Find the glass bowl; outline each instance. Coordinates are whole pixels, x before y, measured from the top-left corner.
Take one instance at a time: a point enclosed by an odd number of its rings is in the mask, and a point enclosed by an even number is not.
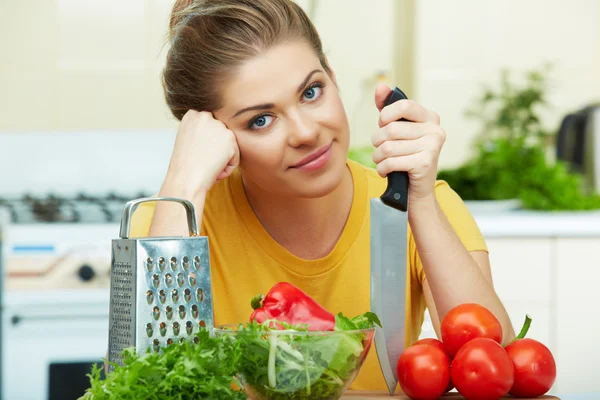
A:
[[[242,387],[252,400],[278,400],[289,399],[338,400],[355,379],[361,368],[372,345],[375,328],[346,331],[307,331],[285,330],[260,330],[256,328],[248,328],[242,325],[224,325],[213,328],[215,336],[229,335],[241,349],[237,377]]]

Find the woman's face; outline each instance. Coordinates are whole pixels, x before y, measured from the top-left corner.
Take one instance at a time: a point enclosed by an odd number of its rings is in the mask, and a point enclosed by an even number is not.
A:
[[[227,83],[223,92],[223,107],[214,112],[215,117],[223,122],[236,136],[241,156],[240,167],[248,184],[253,184],[270,193],[311,198],[324,196],[334,190],[341,182],[344,173],[349,141],[349,124],[333,77],[327,74],[311,47],[302,40],[279,45],[244,63]]]

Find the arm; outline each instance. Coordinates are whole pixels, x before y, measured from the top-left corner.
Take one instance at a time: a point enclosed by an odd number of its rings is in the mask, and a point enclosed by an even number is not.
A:
[[[454,230],[436,196],[435,187],[439,155],[446,138],[446,132],[440,127],[440,116],[412,100],[400,100],[385,107],[385,101],[391,90],[384,85],[378,85],[375,94],[375,104],[380,111],[379,122],[380,129],[373,134],[372,142],[375,148],[372,159],[377,165],[377,170],[382,177],[394,171],[407,171],[409,175],[409,221],[419,257],[426,277],[423,281],[426,299],[438,336],[440,321],[452,308],[466,302],[478,303],[487,308],[497,317],[503,328],[503,343],[510,340],[515,336],[509,318],[493,287],[487,254],[471,255]],[[448,217],[467,222],[471,217],[467,210],[455,209],[448,212]]]
[[[424,290],[425,298],[438,338],[441,337],[440,330],[441,319],[452,308],[462,303],[471,302],[478,303],[489,309],[500,321],[503,331],[503,343],[507,343],[515,337],[513,327],[504,306],[494,290],[488,254],[484,251],[477,251],[469,253],[456,234],[435,198],[421,199],[416,203],[410,205],[409,212],[409,220],[419,255],[421,259],[425,273]]]
[[[207,193],[215,181],[225,178],[231,174],[239,163],[239,151],[235,135],[220,121],[214,118],[213,113],[189,110],[182,119],[178,131],[167,175],[159,192],[159,196],[183,198],[192,202],[195,208],[198,227],[202,226],[202,216]],[[188,232],[186,225],[185,208],[175,202],[157,202],[149,232],[149,236],[187,236]]]
[[[188,236],[188,231],[185,208],[181,204],[170,202],[158,201],[156,204],[154,213],[150,227],[149,236]],[[180,185],[172,184],[170,180],[166,179],[158,194],[158,197],[171,197],[182,198],[191,201],[195,208],[197,224],[199,228],[202,226],[202,218],[204,206],[206,198],[206,191],[201,191],[196,195],[186,192],[185,185]]]

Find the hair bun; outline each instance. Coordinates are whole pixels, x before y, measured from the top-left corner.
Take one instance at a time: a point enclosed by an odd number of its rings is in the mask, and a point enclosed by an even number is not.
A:
[[[173,6],[170,18],[169,25],[171,39],[173,38],[174,32],[178,24],[181,22],[185,15],[184,11],[193,4],[193,0],[176,0]]]

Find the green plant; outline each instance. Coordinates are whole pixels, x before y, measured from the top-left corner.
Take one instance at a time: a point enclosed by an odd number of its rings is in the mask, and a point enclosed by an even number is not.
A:
[[[372,159],[372,154],[374,150],[373,146],[363,146],[350,148],[348,154],[348,158],[370,168],[375,168],[376,166]]]
[[[234,387],[234,377],[243,350],[240,344],[228,338],[212,338],[204,327],[196,334],[198,345],[187,341],[164,347],[161,353],[148,352],[138,355],[133,347],[124,351],[124,365],[111,364],[116,368],[103,379],[100,367],[95,364],[89,374],[90,386],[80,400],[134,400],[138,399],[157,400],[188,400],[203,399],[226,400],[243,400],[248,397],[244,392]]]
[[[503,71],[499,90],[495,91],[490,88],[485,88],[475,107],[467,111],[466,116],[481,120],[481,130],[475,139],[475,153],[473,157],[457,168],[438,171],[438,179],[445,180],[464,200],[489,200],[520,199],[524,208],[540,210],[586,210],[600,208],[600,198],[599,194],[585,195],[582,190],[582,176],[570,172],[566,165],[559,161],[551,163],[547,160],[546,149],[553,139],[553,134],[543,126],[539,111],[548,105],[546,101],[547,81],[546,77],[549,67],[538,70],[532,70],[526,74],[525,83],[520,86],[511,81],[509,71]]]

